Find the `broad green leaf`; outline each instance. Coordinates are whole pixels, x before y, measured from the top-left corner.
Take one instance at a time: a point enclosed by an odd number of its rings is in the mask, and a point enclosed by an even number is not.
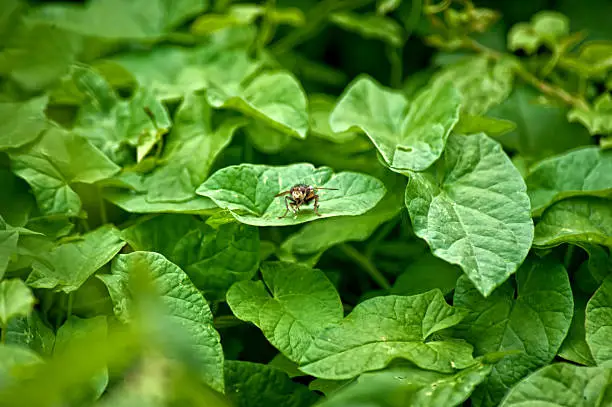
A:
[[[313,341],[301,359],[300,369],[308,374],[325,379],[349,379],[364,372],[381,369],[395,359],[406,359],[421,368],[446,373],[467,367],[474,363],[472,356],[472,346],[464,341],[452,339],[447,340],[435,338],[435,333],[458,324],[465,315],[462,310],[449,306],[438,289],[414,296],[382,296],[369,299],[357,305],[352,311],[340,324],[327,328]]]
[[[433,86],[441,86],[445,83],[451,82],[463,97],[462,112],[469,115],[480,115],[486,113],[489,108],[502,102],[510,95],[512,89],[513,73],[511,65],[505,61],[494,61],[484,56],[465,58],[456,63],[447,66],[432,78]]]
[[[195,286],[207,296],[225,298],[225,292],[234,282],[251,279],[257,271],[259,264],[259,233],[257,228],[234,221],[214,227],[187,215],[162,215],[133,226],[123,231],[123,237],[135,251],[154,251],[161,254],[185,271]]]
[[[363,374],[354,383],[334,393],[325,402],[320,404],[321,407],[368,406],[403,407],[407,406],[434,407],[442,406],[449,407],[460,405],[467,399],[476,386],[486,379],[491,370],[491,366],[479,363],[454,374],[447,374],[422,370],[417,368],[406,366],[393,367],[377,372]]]
[[[341,321],[343,316],[342,305],[338,293],[333,285],[321,271],[293,263],[281,262],[266,262],[261,265],[262,281],[244,281],[235,283],[227,293],[227,302],[236,317],[253,323],[260,328],[268,340],[287,357],[294,361],[299,362],[311,344],[324,329]]]
[[[27,348],[19,346],[0,344],[0,389],[5,387],[9,384],[11,384],[11,380],[18,380],[23,378],[19,376],[19,369],[44,362],[39,355]]]
[[[444,83],[428,88],[419,94],[410,104],[400,92],[385,88],[367,76],[360,76],[348,86],[329,118],[333,132],[340,132],[361,130],[370,138],[389,167],[394,170],[406,170],[423,171],[440,157],[449,134],[458,120],[461,98],[451,83]]]
[[[588,110],[577,108],[572,109],[568,114],[568,120],[571,122],[580,122],[588,129],[591,135],[597,135],[612,134],[612,98],[609,93],[604,93],[596,99],[592,108]]]
[[[51,128],[45,132],[35,144],[10,152],[12,171],[31,185],[39,207],[43,215],[56,215],[77,216],[81,209],[81,199],[71,187],[72,183],[81,183],[92,184],[111,177],[119,171],[118,167],[84,138],[59,128]]]
[[[41,91],[51,86],[69,71],[70,67],[82,49],[82,39],[78,36],[68,32],[48,22],[42,21],[37,23],[27,24],[19,24],[16,30],[11,32],[7,37],[6,47],[0,51],[0,74],[15,82],[26,91],[35,92]]]
[[[44,323],[36,310],[34,310],[26,317],[21,317],[13,318],[9,323],[7,327],[6,338],[6,343],[17,345],[31,349],[41,356],[47,357],[52,355],[55,339],[55,335],[52,329]]]
[[[46,255],[44,259],[36,260],[33,265],[33,270],[26,281],[31,287],[51,289],[68,293],[75,291],[101,267],[110,261],[123,247],[125,243],[121,238],[120,231],[111,225],[107,225],[83,235],[79,240],[59,245]]]
[[[148,202],[146,194],[128,190],[127,189],[106,189],[104,193],[104,198],[128,212],[135,213],[169,213],[192,214],[209,214],[218,208],[216,204],[210,199],[203,197],[197,196],[192,199],[182,202]]]
[[[319,398],[317,394],[308,390],[306,386],[294,382],[283,372],[265,365],[250,362],[238,361],[225,361],[225,369],[226,393],[233,406],[242,407],[276,406],[307,407],[313,406]]]
[[[127,101],[121,100],[103,77],[92,69],[81,66],[73,67],[72,79],[79,90],[85,95],[86,101],[80,106],[74,125],[74,131],[87,139],[116,163],[120,165],[126,165],[133,161],[134,154],[138,162],[142,160],[169,129],[172,125],[168,112],[164,106],[157,98],[155,92],[147,89],[140,89]]]
[[[612,330],[612,278],[608,277],[595,293],[588,303],[586,309],[586,340],[590,348],[592,355],[598,366],[608,367],[612,366],[612,338],[611,334]]]
[[[330,122],[330,116],[333,110],[335,103],[335,99],[330,96],[322,94],[317,94],[313,95],[309,95],[309,107],[310,129],[311,133],[316,136],[337,143],[343,143],[356,139],[357,133],[351,131],[339,132],[335,132],[331,129]]]
[[[465,276],[459,279],[454,296],[454,305],[470,312],[456,329],[459,335],[474,345],[476,356],[501,351],[520,350],[519,354],[506,357],[496,364],[486,383],[475,392],[472,399],[475,406],[495,406],[516,382],[534,370],[551,362],[555,356],[569,329],[573,313],[573,304],[572,293],[566,270],[561,264],[549,259],[527,260],[516,274],[516,287],[509,281],[499,287],[486,299]]]
[[[577,196],[595,196],[608,197],[612,195],[612,152],[602,150],[593,146],[574,150],[561,155],[549,158],[540,162],[531,169],[526,179],[533,215],[538,216],[550,205],[565,198]]]
[[[609,405],[612,400],[609,394],[610,383],[612,382],[612,371],[602,368],[577,366],[565,363],[556,363],[545,367],[521,381],[509,392],[500,405],[502,407],[542,406],[553,407],[588,407]]]
[[[587,299],[581,294],[574,292],[574,311],[572,321],[567,335],[558,351],[558,356],[566,360],[579,364],[590,366],[596,365],[591,352],[589,346],[586,341],[586,333],[585,326]]]
[[[0,151],[11,148],[19,147],[36,139],[47,126],[47,120],[44,111],[48,101],[48,97],[42,96],[23,102],[12,102],[0,103]]]
[[[365,38],[381,40],[394,47],[400,47],[406,42],[404,38],[405,34],[403,29],[395,20],[381,15],[361,13],[360,14],[349,12],[338,12],[331,14],[329,19],[334,24],[348,31],[354,32]]]
[[[8,322],[15,317],[26,316],[32,311],[35,301],[34,296],[31,291],[21,279],[8,279],[0,282],[0,326],[3,330],[6,329]]]
[[[169,320],[188,335],[186,339],[190,345],[190,357],[204,381],[215,390],[223,392],[224,387],[223,372],[224,359],[219,336],[213,325],[213,317],[205,298],[191,282],[188,276],[177,266],[158,253],[148,252],[136,252],[118,256],[112,263],[112,276],[115,281],[103,280],[112,291],[114,283],[124,284],[135,273],[145,271],[149,273],[159,294],[162,305],[167,309]],[[129,303],[123,295],[121,301],[123,306]]]
[[[390,292],[396,295],[411,295],[420,294],[438,288],[445,295],[450,293],[455,287],[457,280],[461,275],[461,269],[455,265],[446,262],[436,257],[429,253],[427,253],[414,262],[408,264],[404,272],[398,276]]]
[[[81,341],[88,337],[93,336],[104,339],[107,335],[107,321],[105,316],[98,316],[94,318],[82,319],[71,315],[62,326],[58,329],[54,347],[54,355],[59,356],[65,353],[74,345],[75,341]],[[108,384],[109,378],[108,370],[104,368],[90,377],[89,385],[84,388],[79,389],[79,391],[75,396],[82,402],[97,400],[105,390]]]
[[[318,220],[307,224],[297,232],[289,236],[281,245],[281,249],[291,253],[302,255],[310,255],[324,251],[337,244],[350,241],[363,241],[368,239],[380,225],[390,220],[398,214],[402,206],[402,199],[400,191],[405,189],[405,181],[402,176],[397,175],[393,178],[392,185],[387,184],[389,191],[376,206],[364,214],[354,217],[342,217]]]
[[[569,34],[569,19],[561,13],[553,11],[541,11],[532,18],[530,23],[519,23],[514,25],[511,29],[508,35],[508,47],[512,52],[522,48],[529,54],[533,54],[541,45],[545,45],[553,50],[560,39]]]
[[[556,202],[547,208],[542,215],[535,228],[534,247],[547,248],[557,246],[564,243],[578,244],[583,243],[598,244],[612,248],[612,200],[594,197],[573,197]]]
[[[217,126],[213,126],[213,117],[211,109],[207,103],[203,94],[191,94],[186,95],[174,118],[175,123],[171,133],[167,136],[163,159],[166,163],[155,169],[144,181],[147,192],[147,201],[151,203],[166,202],[184,202],[196,199],[195,189],[205,180],[216,157],[230,142],[236,129],[243,125],[245,121],[238,118],[232,118],[226,119]]]
[[[312,164],[301,163],[285,166],[273,166],[246,164],[226,167],[216,172],[197,189],[197,193],[213,200],[219,207],[230,210],[235,218],[241,222],[257,226],[278,226],[299,224],[319,218],[311,209],[303,209],[296,215],[292,215],[279,219],[285,212],[286,208],[283,197],[275,197],[275,195],[301,183],[324,188],[335,188],[339,190],[320,190],[320,218],[339,216],[354,216],[363,214],[375,206],[386,193],[384,185],[377,179],[367,175],[350,172],[335,174],[327,167],[315,168]]]
[[[114,40],[130,39],[135,40],[150,40],[158,38],[170,32],[186,20],[205,11],[208,6],[208,0],[183,0],[179,2],[164,0],[139,0],[127,2],[120,0],[93,0],[83,4],[48,4],[38,8],[35,12],[30,14],[29,19],[36,21],[44,21],[66,30],[85,36]]]
[[[8,225],[0,215],[0,280],[2,279],[12,257],[16,251],[19,237],[19,233],[18,230]]]
[[[583,146],[592,145],[592,138],[582,125],[575,123],[568,124],[567,115],[567,108],[556,106],[544,105],[537,102],[541,94],[536,90],[528,85],[517,83],[509,97],[499,105],[492,107],[486,115],[497,118],[510,121],[516,124],[516,128],[511,132],[494,137],[508,150],[515,151],[521,155],[531,164],[536,160],[546,158],[552,155],[559,154],[571,149]]]
[[[423,173],[412,173],[406,191],[406,204],[416,234],[428,243],[434,255],[450,263],[459,265],[482,294],[488,295],[514,273],[526,256],[533,240],[533,224],[531,219],[529,201],[523,179],[499,144],[482,133],[470,136],[452,135],[449,139],[442,158],[429,170]]]
[[[245,85],[236,86],[236,88],[222,87],[211,87],[206,93],[209,103],[216,108],[227,108],[237,110],[248,116],[261,121],[274,128],[300,138],[305,138],[309,126],[306,95],[299,82],[289,73],[281,71],[280,72],[264,73],[259,75]]]

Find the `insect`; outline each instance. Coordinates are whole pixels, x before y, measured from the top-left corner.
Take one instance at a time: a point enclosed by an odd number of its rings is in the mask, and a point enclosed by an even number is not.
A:
[[[304,184],[296,184],[291,189],[278,193],[275,197],[285,196],[286,211],[279,219],[286,217],[290,209],[296,215],[299,211],[301,205],[308,205],[314,200],[314,212],[317,216],[321,216],[318,211],[319,205],[319,195],[317,195],[318,190],[339,190],[336,188],[322,188]]]

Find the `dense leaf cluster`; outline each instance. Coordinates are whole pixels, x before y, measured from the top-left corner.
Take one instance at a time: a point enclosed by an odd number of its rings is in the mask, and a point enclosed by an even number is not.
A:
[[[80,3],[0,1],[0,405],[5,406],[441,406],[612,406],[612,154],[612,6],[606,1],[475,2],[468,0],[270,0],[263,2],[216,0],[91,0]],[[318,196],[318,215],[311,200],[293,214],[287,204],[299,199],[285,193],[298,183],[313,186]]]

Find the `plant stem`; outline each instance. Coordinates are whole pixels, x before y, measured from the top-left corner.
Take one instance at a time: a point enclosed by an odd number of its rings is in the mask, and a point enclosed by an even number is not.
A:
[[[388,46],[387,51],[388,58],[390,62],[391,67],[390,72],[390,82],[392,87],[397,89],[401,87],[402,83],[403,75],[403,47],[396,47]]]
[[[98,198],[99,202],[100,216],[100,220],[102,225],[108,223],[107,211],[106,208],[104,199],[102,196],[101,188],[99,186],[97,189]]]
[[[245,322],[241,320],[232,315],[225,315],[217,317],[214,320],[214,325],[216,329],[224,328],[228,328],[238,326],[244,323]]]
[[[561,88],[541,80],[530,72],[520,63],[514,63],[513,65],[514,71],[520,78],[547,96],[560,100],[569,106],[587,110],[589,105],[581,98],[573,95]],[[484,54],[492,59],[498,60],[502,58],[504,55],[479,43],[471,38],[466,38],[463,43],[466,48]]]
[[[377,247],[379,243],[385,239],[393,230],[397,224],[399,220],[399,216],[395,216],[395,217],[382,225],[378,229],[368,243],[365,252],[366,257],[371,258]]]
[[[0,338],[0,342],[1,344],[5,344],[6,340],[6,333],[7,327],[8,326],[4,325],[1,327]]]
[[[273,37],[276,29],[276,25],[271,21],[270,17],[276,5],[276,0],[267,0],[264,13],[262,17],[262,22],[257,37],[255,41],[255,50],[258,55],[262,53],[266,45]]]
[[[575,246],[570,244],[568,247],[564,256],[564,267],[565,267],[567,271],[571,265],[574,252],[575,248]]]
[[[390,289],[391,285],[386,278],[376,267],[371,261],[370,259],[362,254],[353,247],[347,244],[343,243],[338,246],[340,250],[365,271],[369,274],[372,279],[381,287],[385,289]]]

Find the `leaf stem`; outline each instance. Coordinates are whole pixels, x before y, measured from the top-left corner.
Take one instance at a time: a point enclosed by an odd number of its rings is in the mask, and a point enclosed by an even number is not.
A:
[[[214,320],[214,325],[216,329],[227,328],[238,326],[244,324],[244,321],[243,321],[232,315],[221,315],[223,316],[216,317]]]
[[[403,48],[399,47],[387,46],[387,55],[390,62],[390,83],[392,87],[397,89],[401,87],[402,83],[403,75]]]
[[[276,0],[267,0],[266,2],[264,14],[263,13],[260,29],[257,36],[254,44],[257,55],[261,55],[265,46],[273,37],[276,30],[276,25],[272,22],[270,17],[276,5]]]
[[[547,96],[557,99],[572,107],[583,109],[588,109],[587,103],[580,97],[573,95],[561,88],[541,80],[530,72],[519,62],[513,64],[513,71],[523,80]],[[464,39],[463,43],[465,48],[484,54],[492,59],[498,60],[505,56],[502,53],[487,47],[468,37]]]
[[[376,249],[381,241],[383,241],[393,230],[397,224],[399,220],[399,216],[395,216],[395,217],[382,225],[378,229],[368,243],[365,252],[366,257],[371,258]]]
[[[376,267],[369,258],[362,254],[353,247],[345,243],[338,245],[339,249],[347,256],[369,274],[372,279],[381,287],[385,289],[390,289],[391,285],[386,278]]]

